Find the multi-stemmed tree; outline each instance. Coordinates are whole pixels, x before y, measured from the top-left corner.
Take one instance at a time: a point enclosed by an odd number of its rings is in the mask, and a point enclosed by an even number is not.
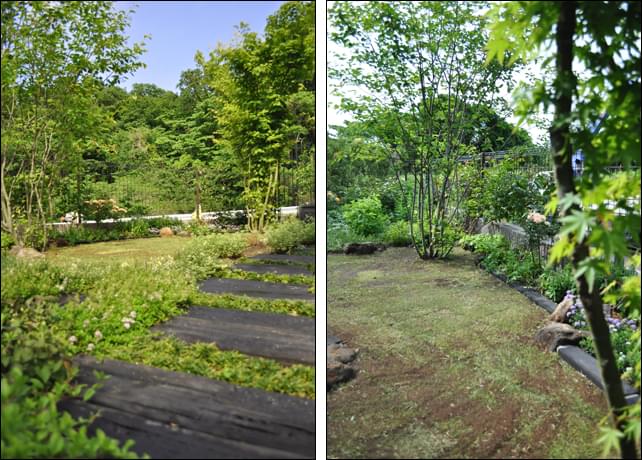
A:
[[[408,200],[408,219],[414,245],[420,257],[426,259],[448,256],[457,240],[456,224],[457,210],[461,198],[453,187],[460,158],[474,151],[473,141],[465,136],[481,123],[484,113],[476,109],[483,106],[494,107],[500,87],[509,80],[510,68],[495,62],[488,64],[484,46],[488,38],[480,2],[369,2],[361,4],[337,2],[330,11],[332,39],[347,51],[337,59],[342,64],[329,70],[331,76],[336,80],[343,108],[373,127],[374,136],[387,150],[396,170],[402,191],[412,190]]]

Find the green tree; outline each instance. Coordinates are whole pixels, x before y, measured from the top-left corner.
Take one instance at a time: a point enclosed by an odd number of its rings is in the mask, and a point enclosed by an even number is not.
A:
[[[218,125],[216,141],[240,171],[243,182],[243,198],[249,215],[249,225],[252,230],[262,230],[267,223],[270,207],[278,185],[280,168],[287,162],[312,154],[314,143],[314,97],[312,92],[314,77],[314,4],[310,2],[286,2],[268,20],[264,40],[242,23],[238,29],[238,41],[230,46],[220,46],[211,55],[205,66],[207,80],[215,94],[215,113]]]
[[[97,109],[96,94],[105,83],[111,85],[118,83],[120,77],[140,67],[138,56],[144,51],[141,44],[127,46],[124,32],[128,24],[128,13],[113,9],[110,2],[22,2],[2,2],[2,161],[1,165],[2,228],[20,239],[25,235],[17,235],[16,216],[25,216],[29,228],[45,221],[53,207],[51,191],[55,189],[55,182],[64,168],[74,168],[80,172],[83,151],[95,141],[95,135],[104,120],[103,114]]]
[[[386,149],[395,164],[401,190],[411,189],[408,220],[417,254],[424,259],[448,256],[456,239],[452,238],[459,198],[453,190],[454,178],[460,158],[475,149],[465,142],[475,143],[472,134],[479,126],[484,114],[475,108],[495,105],[499,86],[509,75],[508,69],[498,64],[485,65],[484,45],[486,41],[485,20],[480,13],[483,4],[476,2],[369,2],[362,4],[337,2],[329,13],[334,30],[330,38],[350,51],[343,64],[330,70],[343,89],[342,108],[377,127],[377,138]],[[356,87],[358,91],[347,93]]]
[[[640,402],[627,408],[603,309],[604,303],[622,303],[631,317],[640,318],[640,274],[625,279],[619,288],[611,286],[601,293],[596,286],[596,279],[609,273],[615,260],[626,260],[639,271],[640,223],[640,2],[585,2],[563,1],[559,2],[509,2],[496,6],[492,13],[492,36],[488,44],[490,57],[499,59],[532,58],[533,54],[554,44],[555,53],[542,64],[549,65],[554,59],[555,79],[551,86],[541,82],[530,92],[523,93],[519,106],[523,118],[537,111],[539,107],[553,105],[555,114],[550,133],[558,195],[549,205],[549,212],[559,207],[562,224],[559,241],[552,250],[553,261],[570,256],[577,283],[577,287],[594,340],[596,353],[606,391],[611,428],[603,427],[605,449],[618,448],[623,458],[640,458],[635,446],[640,443]],[[572,155],[579,148],[585,153],[584,174],[578,180],[573,176]],[[640,360],[633,374],[639,388]],[[640,337],[638,330],[636,344],[639,357]],[[593,129],[600,120],[604,120],[599,131]],[[613,174],[613,166],[620,170]],[[504,53],[510,49],[511,57]],[[580,63],[584,70],[579,72]]]

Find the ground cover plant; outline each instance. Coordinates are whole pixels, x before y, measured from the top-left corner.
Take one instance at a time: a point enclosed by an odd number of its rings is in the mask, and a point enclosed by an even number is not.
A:
[[[149,239],[113,242],[59,249],[44,260],[27,261],[3,254],[2,270],[3,419],[12,424],[3,424],[3,455],[31,452],[39,455],[132,456],[128,446],[121,447],[101,434],[89,439],[85,424],[57,412],[56,404],[61,398],[85,392],[89,399],[95,390],[75,387],[70,383],[73,373],[69,359],[78,353],[145,364],[165,369],[209,377],[236,384],[308,398],[314,398],[314,368],[302,365],[285,366],[273,360],[247,356],[235,351],[221,351],[213,344],[187,344],[172,338],[150,333],[149,328],[184,312],[188,305],[196,304],[216,308],[230,308],[314,316],[314,305],[308,302],[272,301],[232,296],[217,296],[199,292],[196,288],[197,273],[207,273],[208,258],[203,258],[199,270],[187,271],[181,263],[181,252],[189,252],[189,238],[174,237],[154,240],[166,246],[148,249]],[[243,234],[218,234],[208,236],[206,244],[219,252],[218,266],[228,268],[220,274],[244,279],[243,272],[231,268],[231,260],[221,256],[236,255],[239,248],[247,248],[247,236]],[[312,277],[257,276],[247,273],[249,279],[269,279],[274,282],[301,282],[312,285]],[[136,252],[135,243],[142,244],[142,250]],[[39,410],[48,415],[34,416]],[[130,255],[125,259],[120,256],[123,252]],[[30,436],[23,430],[33,430]]]

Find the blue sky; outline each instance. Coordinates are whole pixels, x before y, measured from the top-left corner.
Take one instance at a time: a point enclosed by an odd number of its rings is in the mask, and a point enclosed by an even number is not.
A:
[[[197,50],[202,51],[206,57],[219,42],[226,43],[230,42],[234,35],[234,27],[241,22],[247,23],[252,31],[262,33],[268,16],[277,11],[283,1],[115,1],[116,8],[127,10],[135,8],[135,12],[131,16],[131,25],[128,31],[131,43],[142,41],[145,34],[151,35],[151,40],[147,40],[146,50],[141,59],[148,65],[120,84],[129,90],[133,83],[153,83],[162,88],[175,91],[182,71],[195,66],[194,57]]]

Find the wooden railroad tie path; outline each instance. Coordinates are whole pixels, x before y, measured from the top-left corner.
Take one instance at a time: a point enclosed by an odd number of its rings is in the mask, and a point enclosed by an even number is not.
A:
[[[192,306],[187,314],[176,317],[167,322],[152,329],[173,335],[187,342],[214,342],[221,350],[236,350],[249,355],[264,357],[291,363],[314,365],[315,359],[315,318],[290,316],[281,314]]]
[[[306,266],[291,264],[269,264],[262,263],[258,264],[237,264],[233,267],[244,271],[265,274],[301,275],[313,276],[314,275]]]
[[[110,376],[89,402],[71,399],[62,402],[60,408],[75,417],[86,417],[100,409],[100,415],[92,425],[92,431],[99,427],[109,436],[122,440],[133,439],[136,443],[133,449],[140,454],[147,453],[153,458],[290,458],[315,457],[315,420],[314,401],[250,388],[245,388],[203,377],[111,360],[99,363],[90,357],[82,356],[75,359],[80,366],[78,382],[91,385],[97,381],[92,371],[100,371]]]
[[[309,292],[307,286],[302,285],[267,282],[251,280],[237,279],[211,278],[201,282],[199,288],[205,292],[217,294],[224,294],[243,295],[260,298],[274,300],[280,299],[309,301],[313,302],[315,297],[313,293]]]
[[[86,417],[99,412],[89,430],[102,429],[107,435],[123,442],[130,439],[136,441],[133,450],[139,454],[148,454],[154,458],[313,458],[315,454],[315,401],[231,384],[204,377],[108,359],[100,363],[90,356],[79,356],[74,359],[80,370],[76,382],[91,385],[97,381],[94,371],[104,372],[109,377],[88,402],[77,399],[64,399],[58,407],[76,417]],[[192,306],[187,313],[151,329],[173,335],[187,342],[216,343],[222,350],[236,350],[249,355],[271,358],[289,364],[296,363],[315,365],[315,319],[281,314]],[[275,299],[314,301],[314,294],[308,292],[307,286],[246,280],[212,278],[200,284],[201,291]],[[277,262],[237,267],[248,271],[255,269],[262,273],[312,274],[304,265],[314,263],[314,256],[289,256],[271,255],[254,257]]]

